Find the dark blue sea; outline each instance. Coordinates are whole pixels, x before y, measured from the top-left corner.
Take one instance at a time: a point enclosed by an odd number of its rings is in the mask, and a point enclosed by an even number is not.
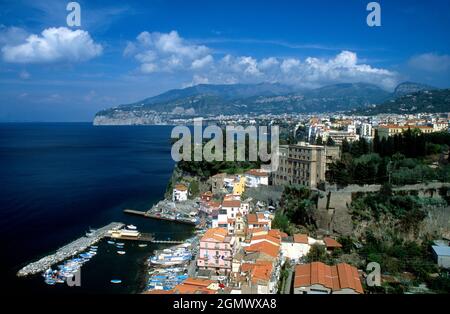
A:
[[[81,268],[81,287],[69,287],[63,284],[47,287],[42,277],[18,278],[14,275],[22,266],[47,254],[85,234],[88,229],[100,227],[114,221],[136,225],[140,231],[153,233],[160,239],[183,239],[192,234],[192,227],[126,215],[121,211],[125,208],[146,210],[163,197],[174,165],[170,155],[170,126],[143,126],[95,127],[88,123],[25,123],[20,124],[0,124],[0,251],[3,286],[13,293],[134,293],[142,291],[145,259],[157,248],[154,244],[142,249],[130,241],[125,244],[126,255],[118,255],[115,248],[104,241],[99,244],[98,254]],[[122,279],[122,284],[111,284],[110,279]]]

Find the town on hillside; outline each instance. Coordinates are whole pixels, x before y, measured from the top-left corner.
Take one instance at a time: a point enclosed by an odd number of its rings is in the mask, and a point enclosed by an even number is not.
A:
[[[450,200],[449,127],[450,115],[446,114],[388,115],[381,117],[367,117],[317,116],[292,123],[288,126],[289,139],[279,150],[279,168],[273,173],[251,163],[233,163],[181,162],[175,169],[164,206],[153,207],[158,215],[182,219],[191,219],[196,222],[196,235],[186,243],[156,253],[149,263],[151,267],[146,294],[346,294],[383,293],[431,293],[448,290],[450,261]]]

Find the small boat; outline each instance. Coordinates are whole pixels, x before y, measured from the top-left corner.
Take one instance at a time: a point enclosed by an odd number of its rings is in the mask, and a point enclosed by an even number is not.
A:
[[[108,240],[107,243],[110,244],[115,244],[115,242],[113,241]]]
[[[127,252],[124,251],[117,251],[118,254],[123,255]]]
[[[114,284],[119,284],[123,281],[122,280],[116,279],[112,279],[110,282]]]
[[[137,227],[131,224],[126,226],[128,227],[127,228],[131,230],[136,230],[137,228]]]
[[[142,247],[147,247],[147,244],[140,244],[137,246]]]
[[[116,243],[116,245],[120,246],[124,246],[126,244],[121,242],[120,243]]]

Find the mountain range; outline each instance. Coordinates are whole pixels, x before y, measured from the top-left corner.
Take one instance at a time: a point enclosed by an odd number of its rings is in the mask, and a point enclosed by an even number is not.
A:
[[[314,89],[300,89],[290,86],[277,83],[243,84],[219,85],[202,84],[182,89],[176,89],[130,104],[120,106],[98,112],[94,120],[94,124],[153,124],[161,122],[166,118],[225,115],[238,114],[261,114],[268,113],[277,114],[286,113],[343,112],[396,112],[399,103],[411,97],[419,101],[424,100],[424,96],[414,98],[414,94],[425,95],[439,93],[441,99],[447,99],[444,94],[448,94],[448,90],[439,90],[433,87],[422,84],[410,82],[405,82],[398,85],[393,92],[389,92],[376,85],[367,83],[345,83],[330,85]],[[444,102],[444,106],[415,106],[415,111],[425,109],[433,110],[449,108],[448,103]],[[406,106],[403,111],[408,111]]]

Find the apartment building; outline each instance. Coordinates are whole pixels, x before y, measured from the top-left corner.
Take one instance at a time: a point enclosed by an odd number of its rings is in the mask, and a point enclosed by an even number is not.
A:
[[[201,269],[215,270],[219,274],[228,274],[231,270],[233,254],[234,238],[228,235],[228,230],[225,228],[213,228],[207,230],[203,237],[200,240],[200,250],[197,262],[197,266]]]
[[[313,145],[303,142],[299,142],[298,144],[290,145],[281,145],[279,151],[280,151],[279,166],[273,177],[273,184],[277,185],[298,184],[314,188],[321,182],[325,182],[325,174],[329,164],[340,158],[340,146],[327,146]]]

